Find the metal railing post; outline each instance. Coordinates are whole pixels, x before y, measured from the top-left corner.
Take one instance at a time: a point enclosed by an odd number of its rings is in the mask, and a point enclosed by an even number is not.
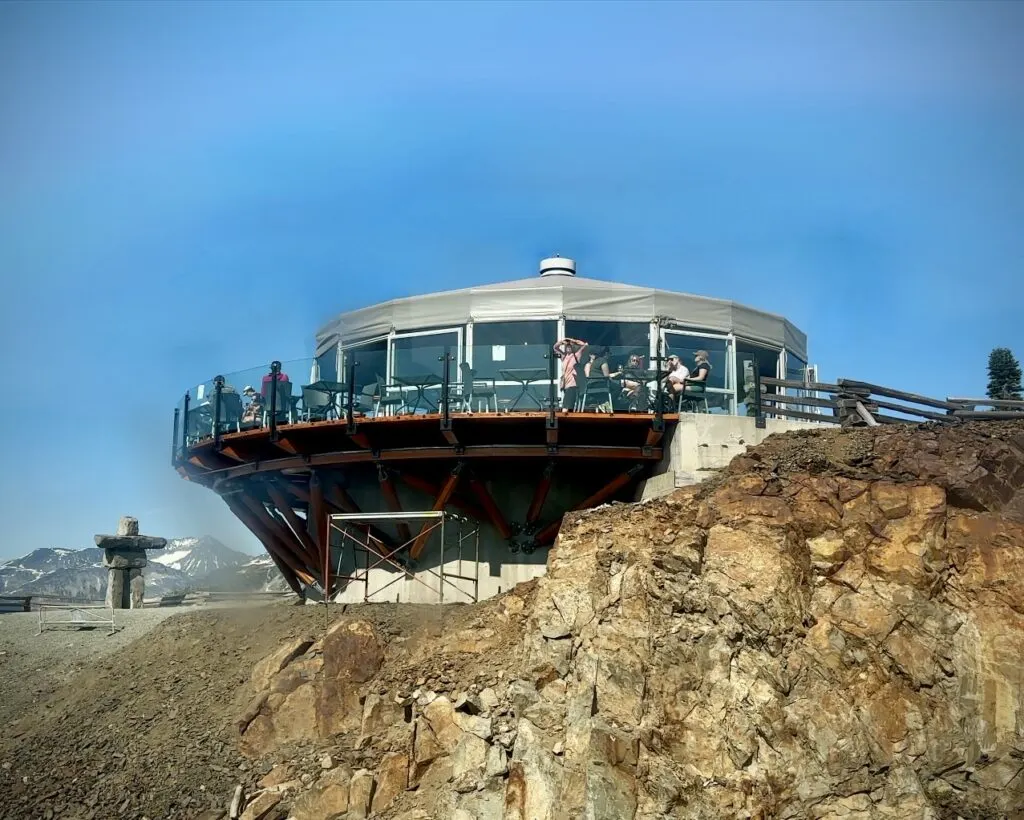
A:
[[[556,386],[555,388],[556,375],[555,356],[552,350],[544,355],[548,361],[549,379],[549,407],[548,426],[553,427],[556,423]]]
[[[172,467],[177,467],[179,462],[178,455],[179,431],[180,419],[180,408],[176,407],[174,410],[173,431],[172,440]]]
[[[664,342],[661,336],[659,327],[659,336],[655,348],[655,360],[654,358],[656,376],[655,413],[653,429],[658,432],[664,431],[664,395],[665,386],[662,382],[662,365],[664,350],[663,351]]]
[[[438,357],[438,361],[443,362],[442,374],[441,419],[441,430],[451,430],[449,399],[450,387],[450,363],[453,358],[446,347],[443,356]]]
[[[348,382],[348,386],[347,390],[348,400],[346,417],[347,425],[347,431],[351,433],[355,432],[354,411],[355,370],[359,363],[353,360],[349,365]]]
[[[213,432],[215,449],[219,449],[220,445],[221,431],[221,415],[222,393],[225,380],[223,376],[219,375],[214,378],[214,427]]]
[[[271,362],[270,369],[271,380],[270,397],[270,441],[277,441],[278,437],[277,432],[277,399],[278,377],[281,370],[281,362],[276,360]]]
[[[184,460],[188,447],[189,407],[190,409],[190,392],[187,391],[184,397],[183,410],[184,422],[182,426],[181,453],[182,460]]]
[[[755,427],[759,429],[765,429],[766,425],[766,421],[763,412],[763,406],[761,396],[761,391],[762,387],[759,366],[759,362],[756,355],[753,360],[755,405]]]

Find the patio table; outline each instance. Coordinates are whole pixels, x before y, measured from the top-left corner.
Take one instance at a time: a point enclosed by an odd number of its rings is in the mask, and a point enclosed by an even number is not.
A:
[[[337,406],[337,396],[346,393],[349,388],[346,384],[334,381],[326,380],[319,380],[306,386],[309,389],[316,391],[328,393],[330,397],[328,406],[325,415],[325,419],[329,419],[332,415],[336,419],[340,417]]]
[[[535,396],[527,394],[530,383],[543,382],[550,384],[550,377],[547,368],[512,368],[498,371],[504,380],[517,382],[521,388],[520,393],[512,403],[510,409],[516,409],[520,401],[527,395],[538,405],[538,409],[544,410],[544,404]]]
[[[393,380],[398,384],[407,387],[413,388],[418,392],[410,413],[414,415],[422,402],[428,410],[438,410],[437,405],[430,401],[425,394],[425,390],[429,387],[441,387],[443,381],[442,377],[434,373],[422,373],[418,374],[410,374],[403,376],[393,376]]]

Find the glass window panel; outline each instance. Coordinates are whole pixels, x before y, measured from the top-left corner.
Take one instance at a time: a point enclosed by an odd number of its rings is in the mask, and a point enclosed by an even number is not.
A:
[[[537,368],[547,372],[549,363],[545,356],[556,342],[557,323],[553,321],[474,323],[473,332],[472,366],[476,372],[476,378],[503,380],[500,370]]]
[[[392,379],[406,377],[441,376],[443,364],[440,359],[446,352],[457,357],[459,350],[459,331],[446,331],[413,336],[398,336],[393,340],[392,359]],[[451,373],[457,369],[453,363]]]
[[[317,358],[319,376],[320,380],[329,381],[338,381],[337,364],[337,350],[333,348]]]
[[[756,414],[756,409],[753,401],[755,386],[753,374],[756,368],[762,378],[777,378],[780,351],[737,339],[736,343],[736,369],[738,384],[738,414],[751,416]],[[765,392],[777,393],[777,388],[765,385]]]
[[[607,356],[610,372],[616,372],[626,365],[631,355],[636,354],[643,357],[644,364],[648,363],[650,348],[650,325],[646,323],[626,323],[566,320],[566,335],[588,342],[590,348],[588,353],[595,356],[602,355]]]
[[[729,382],[728,354],[728,340],[724,338],[712,338],[669,331],[665,331],[665,344],[664,356],[672,354],[679,355],[682,362],[691,372],[695,371],[695,359],[697,351],[707,351],[708,361],[711,366],[707,381],[708,388],[727,389],[731,390],[732,386]]]
[[[348,369],[353,361],[356,362],[355,375],[355,395],[360,395],[366,387],[379,381],[384,382],[387,366],[387,339],[380,340],[352,345],[343,349],[343,367],[342,380],[346,381],[348,377]]]
[[[787,352],[786,359],[786,380],[805,381],[805,377],[807,364],[791,352]]]

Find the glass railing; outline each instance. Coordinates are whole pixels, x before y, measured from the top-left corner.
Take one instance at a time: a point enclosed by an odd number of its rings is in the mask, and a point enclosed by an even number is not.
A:
[[[338,380],[321,378],[316,360],[311,357],[259,365],[242,370],[218,374],[188,387],[175,409],[172,455],[176,461],[184,457],[186,449],[201,441],[244,431],[304,423],[385,416],[442,413],[446,407],[450,414],[491,412],[504,413],[550,411],[552,394],[556,408],[561,408],[563,398],[555,377],[555,390],[547,367],[532,369],[505,369],[498,379],[482,379],[450,362],[447,395],[444,388],[443,362],[423,374],[410,372],[389,377],[375,373],[360,373],[358,359],[353,379],[347,368]],[[594,413],[656,413],[653,372],[645,370],[615,378],[590,380],[586,390],[580,390],[575,410]],[[731,412],[733,396],[708,393],[707,408],[701,407],[698,412]],[[673,413],[679,404],[665,395],[661,412]]]

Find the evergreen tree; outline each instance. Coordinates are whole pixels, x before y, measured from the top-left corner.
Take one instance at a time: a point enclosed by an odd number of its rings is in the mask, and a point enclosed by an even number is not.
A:
[[[988,365],[988,376],[987,397],[994,399],[1013,399],[1020,400],[1022,390],[1021,383],[1022,373],[1020,365],[1009,348],[996,348],[990,353]]]

